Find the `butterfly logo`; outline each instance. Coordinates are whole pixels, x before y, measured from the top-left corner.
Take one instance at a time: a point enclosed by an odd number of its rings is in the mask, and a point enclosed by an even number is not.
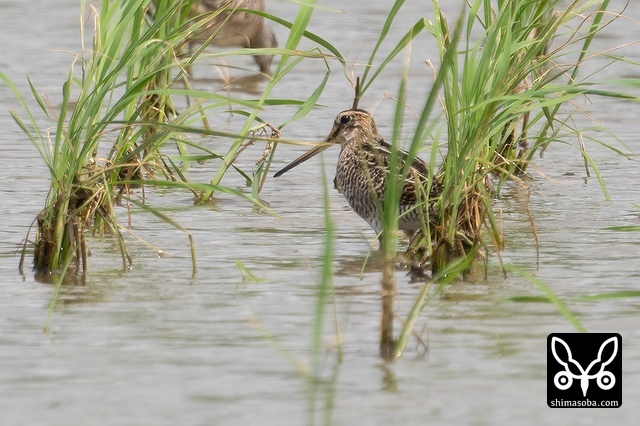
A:
[[[599,349],[597,357],[585,368],[573,358],[571,350],[565,341],[555,335],[551,342],[551,347],[553,355],[557,362],[564,367],[564,370],[557,373],[554,378],[554,385],[561,390],[565,390],[571,387],[574,379],[579,380],[583,395],[585,398],[589,386],[590,380],[595,379],[599,388],[603,390],[609,390],[615,385],[616,379],[613,373],[606,371],[606,367],[613,361],[618,352],[618,338],[612,337],[603,342]],[[605,349],[608,345],[612,345],[612,355],[605,361],[602,360]],[[570,370],[572,365],[575,371],[579,371],[579,375]],[[565,352],[558,350],[561,346]]]

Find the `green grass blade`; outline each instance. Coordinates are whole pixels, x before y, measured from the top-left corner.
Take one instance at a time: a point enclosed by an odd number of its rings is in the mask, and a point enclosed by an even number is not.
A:
[[[505,265],[508,271],[515,273],[528,280],[534,284],[556,308],[578,332],[582,332],[583,333],[587,331],[585,328],[575,315],[559,297],[551,290],[547,284],[532,274],[520,268],[509,265]]]

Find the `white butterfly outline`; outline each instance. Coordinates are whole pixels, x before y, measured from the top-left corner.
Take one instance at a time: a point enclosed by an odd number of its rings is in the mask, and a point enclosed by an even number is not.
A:
[[[617,354],[618,350],[618,340],[615,336],[608,339],[600,346],[598,353],[597,358],[589,364],[589,366],[585,369],[573,358],[572,353],[566,342],[558,337],[554,336],[551,343],[551,347],[554,357],[558,363],[564,366],[565,370],[557,373],[554,378],[554,385],[561,390],[567,390],[573,383],[573,379],[580,379],[583,395],[585,398],[589,384],[589,380],[595,378],[598,385],[602,390],[609,390],[615,385],[616,381],[615,376],[610,372],[604,369],[613,361]],[[600,370],[594,374],[589,374],[592,367],[597,363],[602,361],[602,355],[605,347],[611,343],[612,341],[614,345],[612,356],[606,362],[602,363]],[[568,355],[568,361],[562,361],[556,350],[556,344],[561,344],[565,349]],[[569,368],[569,362],[575,365],[582,374],[577,375],[571,372]],[[560,382],[563,378],[567,379],[565,384]],[[609,381],[607,384],[603,381],[606,377]]]

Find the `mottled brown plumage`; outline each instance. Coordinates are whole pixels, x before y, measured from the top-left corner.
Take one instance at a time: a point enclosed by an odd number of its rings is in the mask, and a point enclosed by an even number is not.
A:
[[[329,134],[322,145],[315,147],[275,174],[277,177],[334,144],[340,144],[341,150],[337,165],[335,180],[336,186],[343,194],[354,211],[367,221],[377,233],[382,232],[382,208],[385,196],[387,179],[390,173],[391,146],[385,142],[379,132],[371,114],[363,110],[351,109],[339,113]],[[421,228],[421,216],[429,216],[432,222],[436,215],[431,208],[415,208],[419,199],[424,200],[425,196],[419,196],[418,191],[427,186],[429,171],[427,164],[418,158],[414,158],[400,195],[398,228],[410,234]],[[440,195],[441,186],[438,180],[433,176],[428,205],[432,206],[432,199]],[[398,173],[404,166],[409,153],[398,151]]]
[[[248,9],[265,12],[265,0],[195,0],[189,13],[193,17],[201,16],[201,19],[210,19],[198,32],[196,36],[190,43],[203,43],[214,34],[216,34],[210,44],[217,46],[237,46],[247,48],[274,48],[278,46],[277,39],[271,27],[265,23],[265,18],[249,12],[236,11],[236,9]],[[253,57],[263,73],[270,74],[270,69],[273,59],[273,55],[257,55]],[[215,15],[211,13],[224,8],[225,12]]]

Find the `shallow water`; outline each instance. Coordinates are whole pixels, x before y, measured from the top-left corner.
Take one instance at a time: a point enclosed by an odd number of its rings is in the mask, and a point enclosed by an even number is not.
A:
[[[311,338],[324,240],[324,223],[319,159],[266,184],[262,195],[280,217],[256,213],[245,201],[222,195],[213,206],[193,206],[190,194],[149,190],[152,205],[161,207],[194,235],[198,257],[198,274],[192,278],[187,236],[147,215],[135,213],[133,230],[166,252],[162,258],[131,240],[136,265],[132,271],[122,273],[116,246],[110,241],[93,241],[88,284],[63,288],[47,335],[43,332],[53,288],[18,274],[16,249],[46,199],[48,171],[35,150],[7,113],[7,106],[19,107],[5,86],[0,86],[0,138],[5,162],[0,170],[0,348],[0,423],[4,425],[101,425],[106,424],[183,425],[295,425],[328,419],[336,425],[417,424],[635,424],[640,385],[640,298],[628,298],[591,302],[576,302],[575,296],[640,289],[640,234],[605,231],[604,226],[640,223],[640,212],[631,204],[640,202],[640,166],[592,142],[586,142],[605,179],[612,201],[606,201],[595,177],[586,179],[582,161],[573,147],[555,144],[532,167],[531,205],[540,241],[539,269],[521,188],[506,188],[497,204],[502,210],[507,246],[502,255],[505,262],[532,272],[564,299],[590,332],[619,332],[623,338],[623,405],[618,410],[550,409],[546,406],[546,338],[549,333],[573,331],[571,326],[550,304],[509,302],[512,297],[541,295],[534,285],[514,274],[503,280],[495,255],[490,258],[489,278],[454,284],[432,299],[416,326],[428,344],[427,356],[414,340],[405,357],[388,365],[378,358],[379,296],[380,273],[373,260],[360,272],[375,236],[365,223],[352,212],[338,193],[331,191],[330,203],[337,230],[335,253],[336,314],[344,359],[336,365],[336,337],[332,317],[326,320],[323,340],[327,362],[316,394],[303,372],[312,366]],[[59,51],[79,51],[79,2],[60,0],[54,10],[43,0],[26,1],[0,0],[0,68],[27,94],[26,74],[55,105],[72,56]],[[377,0],[361,11],[354,2],[319,2],[336,11],[316,10],[309,29],[333,41],[349,60],[365,62],[390,2]],[[325,137],[337,112],[351,105],[351,89],[337,66],[317,109],[307,118],[287,127],[284,137],[312,141]],[[638,152],[637,105],[594,98],[582,105],[621,140],[601,131],[596,135],[607,143]],[[400,55],[363,101],[362,106],[375,111],[382,133],[387,135],[395,103],[382,97],[396,93],[403,62]],[[411,104],[418,109],[433,77],[421,63],[437,54],[426,35],[412,47]],[[305,98],[324,75],[324,66],[310,60],[282,81],[273,96]],[[638,23],[630,19],[617,22],[594,45],[600,49],[632,42],[638,33]],[[408,1],[389,37],[397,40],[419,16],[428,16],[430,2]],[[420,288],[399,272],[398,314],[406,314]],[[271,0],[269,12],[293,20],[297,7],[290,2]],[[275,170],[295,158],[305,148],[280,146]],[[633,67],[619,64],[604,71],[606,77],[638,77]],[[191,178],[206,181],[213,176],[214,164],[193,165]],[[204,65],[194,71],[203,76],[197,84],[214,86],[217,80]],[[331,177],[337,151],[324,154],[324,166]],[[260,281],[245,280],[235,261],[241,261]],[[259,157],[261,149],[254,149],[239,161],[248,167]],[[632,46],[621,51],[630,61],[640,61],[640,53]],[[265,110],[264,118],[279,122],[282,110]],[[229,174],[225,185],[242,188],[242,180]],[[214,117],[214,125],[234,125],[225,118]],[[636,20],[640,11],[632,5],[626,13]],[[623,1],[613,1],[611,10],[621,10]],[[584,117],[575,116],[579,126],[588,123]],[[245,66],[253,66],[250,58],[239,59]],[[211,141],[212,150],[225,142]],[[287,32],[277,29],[281,42]]]

